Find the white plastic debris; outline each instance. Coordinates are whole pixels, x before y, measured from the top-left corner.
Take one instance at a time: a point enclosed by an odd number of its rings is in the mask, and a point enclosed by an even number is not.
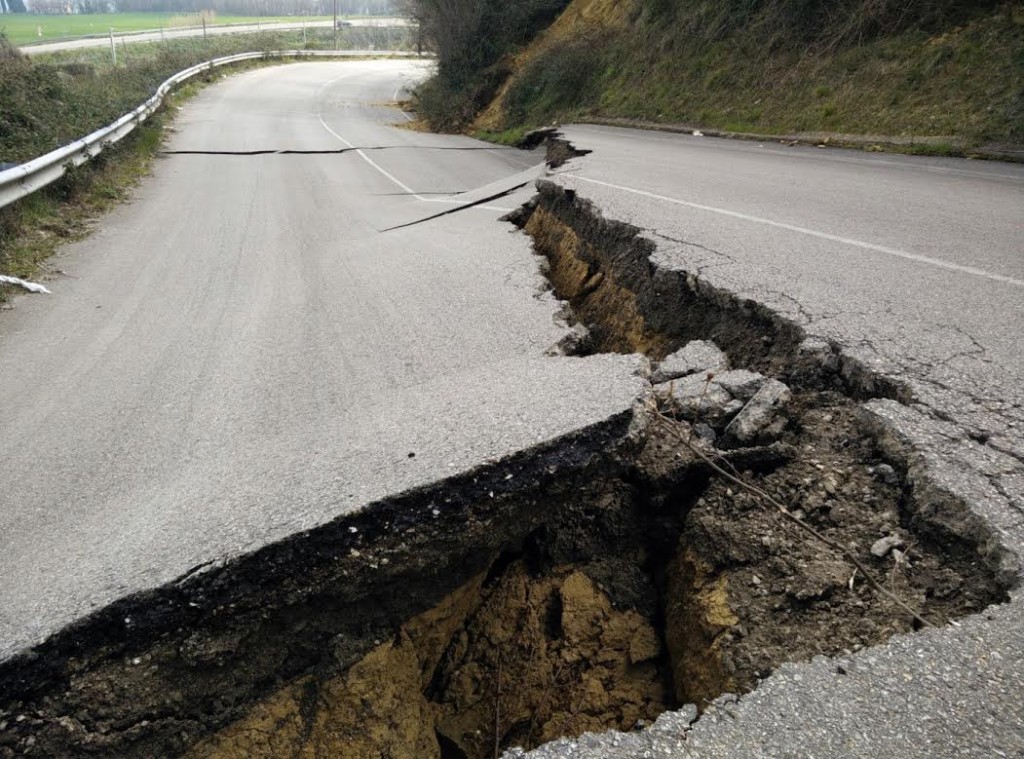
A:
[[[4,275],[0,275],[0,284],[7,284],[19,286],[29,291],[34,293],[51,294],[51,291],[41,284],[31,282],[15,277]]]

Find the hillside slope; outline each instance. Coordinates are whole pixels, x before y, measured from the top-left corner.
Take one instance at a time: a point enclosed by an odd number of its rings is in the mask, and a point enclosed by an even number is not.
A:
[[[879,135],[929,146],[930,151],[990,144],[1017,146],[1024,144],[1024,4],[958,0],[840,0],[828,4],[817,0],[574,0],[554,23],[504,64],[509,75],[491,103],[476,117],[471,129],[493,133],[582,118],[618,118],[765,134],[827,133],[842,135]]]

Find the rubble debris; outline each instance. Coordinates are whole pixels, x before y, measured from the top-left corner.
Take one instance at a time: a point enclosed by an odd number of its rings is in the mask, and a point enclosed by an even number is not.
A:
[[[736,369],[715,374],[715,381],[729,392],[736,398],[743,401],[750,401],[769,379],[762,374],[743,369]]]
[[[20,287],[32,293],[45,294],[51,294],[51,291],[43,285],[38,283],[32,282],[16,277],[4,275],[0,275],[0,284],[6,284]]]
[[[729,361],[726,355],[712,342],[704,340],[695,340],[688,343],[684,347],[661,360],[656,368],[652,377],[652,383],[657,384],[694,374],[710,372],[714,373],[723,372],[729,368]]]
[[[574,356],[586,354],[591,338],[589,329],[584,324],[575,324],[569,330],[556,344],[546,351],[546,355],[553,356]]]
[[[888,535],[873,543],[870,549],[870,553],[877,558],[883,558],[894,549],[905,545],[905,541],[897,535]]]
[[[737,409],[732,405],[735,399],[726,389],[712,379],[712,373],[705,375],[694,374],[659,384],[654,386],[656,395],[667,403],[668,408],[680,418],[693,423],[705,422],[713,427],[720,426]]]
[[[785,407],[793,397],[789,387],[777,380],[769,379],[757,392],[729,424],[724,431],[725,440],[729,446],[766,444],[780,435],[788,421],[784,414]]]

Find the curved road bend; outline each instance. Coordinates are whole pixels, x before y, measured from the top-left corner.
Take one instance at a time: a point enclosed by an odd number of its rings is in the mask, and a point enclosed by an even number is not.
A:
[[[0,407],[5,411],[0,446],[0,660],[89,611],[135,590],[161,585],[205,561],[245,552],[374,501],[592,424],[628,407],[639,389],[630,357],[548,358],[543,353],[565,333],[552,321],[556,303],[537,296],[538,276],[528,239],[497,218],[533,191],[393,232],[377,231],[453,205],[442,193],[465,191],[523,172],[540,158],[458,137],[422,134],[392,126],[406,117],[383,104],[422,73],[421,64],[404,60],[301,64],[255,70],[213,85],[181,110],[168,151],[335,150],[349,146],[386,149],[321,155],[167,155],[128,203],[105,217],[92,237],[66,247],[51,263],[69,275],[52,282],[53,297],[19,298],[13,311],[0,313]]]

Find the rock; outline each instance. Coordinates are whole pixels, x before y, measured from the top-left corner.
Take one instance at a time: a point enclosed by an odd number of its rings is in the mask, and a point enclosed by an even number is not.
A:
[[[743,409],[745,405],[744,401],[735,398],[723,407],[723,417],[730,418],[736,415]]]
[[[786,423],[786,419],[782,412],[793,396],[789,389],[784,383],[769,378],[726,428],[724,436],[728,445],[745,445],[764,444],[780,434]]]
[[[717,433],[711,426],[705,423],[699,423],[694,425],[693,429],[698,438],[706,441],[712,445],[714,445],[717,439]]]
[[[880,539],[873,544],[870,549],[871,554],[878,558],[883,558],[891,551],[896,548],[904,545],[904,540],[896,535],[890,535]]]
[[[813,362],[826,369],[834,371],[839,368],[839,357],[831,344],[825,339],[818,337],[808,337],[798,347],[798,352],[801,358]]]
[[[734,400],[731,394],[715,382],[709,382],[703,375],[691,375],[686,377],[655,385],[655,391],[658,396],[669,401],[670,412],[692,423],[705,423],[714,427],[725,421],[734,410],[728,407]]]
[[[729,367],[728,357],[712,342],[696,340],[689,343],[681,349],[671,354],[661,361],[652,378],[652,382],[656,384],[698,373],[727,371]]]
[[[881,464],[873,467],[872,472],[877,478],[886,484],[893,485],[897,484],[899,479],[893,467],[887,464]]]
[[[744,401],[749,401],[768,380],[763,374],[740,369],[727,371],[715,375],[714,381],[721,385],[735,397]]]

